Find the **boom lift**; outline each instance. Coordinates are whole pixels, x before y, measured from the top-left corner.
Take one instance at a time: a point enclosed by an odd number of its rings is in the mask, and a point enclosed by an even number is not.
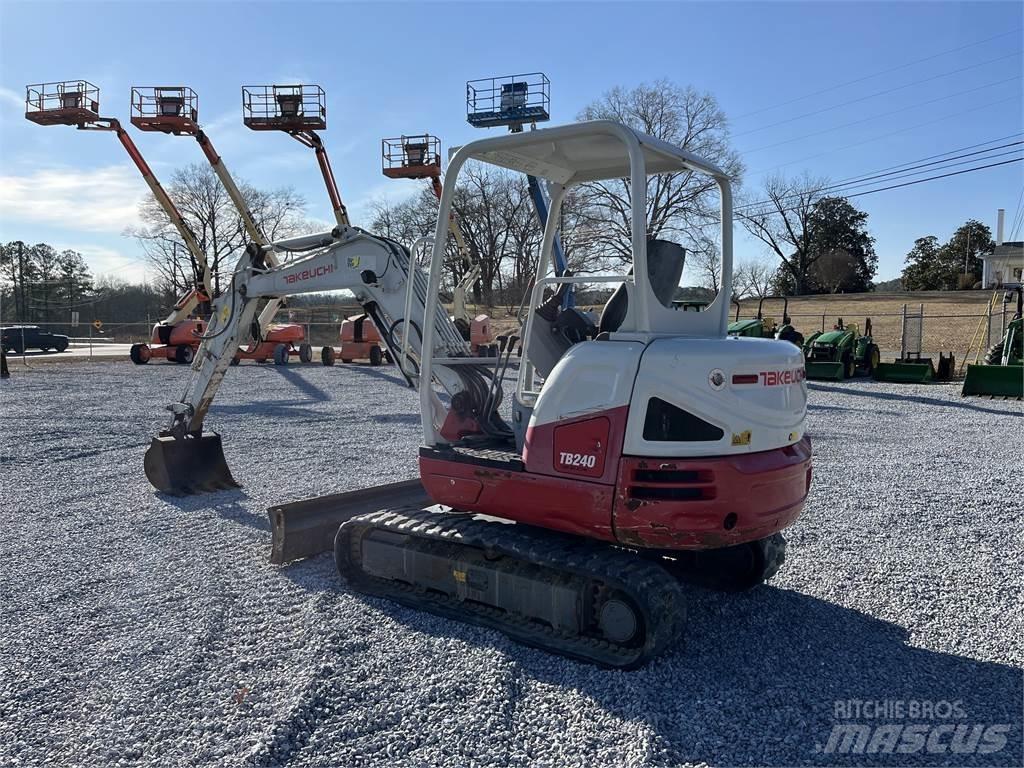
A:
[[[198,122],[198,97],[194,89],[184,86],[151,86],[147,87],[133,87],[131,91],[132,124],[142,131],[157,132],[178,136],[183,135],[194,137],[239,214],[249,239],[261,246],[268,246],[268,241],[257,224],[249,207],[222,160]],[[253,342],[247,349],[239,350],[232,362],[236,364],[244,358],[262,362],[272,358],[276,364],[285,364],[291,355],[298,356],[302,362],[311,362],[313,349],[306,341],[302,325],[270,325],[282,303],[281,299],[270,299],[260,313],[258,328],[253,329]],[[268,264],[276,266],[279,262],[272,250],[267,250]]]
[[[470,316],[466,306],[466,295],[479,278],[481,271],[481,265],[478,259],[474,259],[461,230],[458,215],[453,211],[449,219],[449,231],[456,244],[465,273],[453,289],[453,321],[470,344],[471,351],[478,356],[493,356],[499,353],[490,325],[490,318],[485,314]],[[434,195],[440,200],[442,191],[440,141],[437,137],[428,134],[382,139],[382,172],[389,178],[416,179],[430,178]]]
[[[550,82],[544,73],[524,74],[480,79],[467,82],[467,121],[475,128],[507,127],[512,134],[522,132],[525,124],[529,123],[532,129],[536,129],[536,123],[550,120]],[[529,193],[542,230],[546,226],[549,214],[549,201],[537,175],[529,170],[526,173]],[[556,274],[560,276],[567,273],[567,265],[560,235],[556,235],[553,247],[554,262]],[[562,295],[562,307],[566,309],[575,307],[575,292],[571,284],[567,284]]]
[[[175,227],[201,274],[200,281],[187,293],[179,299],[168,316],[154,326],[150,344],[134,344],[129,355],[136,364],[148,363],[154,353],[179,363],[191,363],[204,327],[203,320],[189,319],[199,305],[211,301],[211,274],[206,258],[189,226],[164,190],[127,132],[116,118],[101,117],[99,113],[99,88],[87,81],[73,80],[29,85],[26,89],[26,119],[41,125],[72,125],[81,130],[109,131],[114,133],[145,180],[152,193]]]
[[[146,456],[147,477],[160,490],[189,492],[203,488],[212,466],[230,478],[218,435],[203,434],[203,421],[239,329],[245,327],[259,296],[350,288],[388,337],[403,317],[406,293],[416,304],[415,365],[405,370],[418,385],[423,436],[419,459],[421,483],[400,483],[272,508],[275,561],[321,552],[333,535],[337,570],[352,589],[502,631],[518,641],[605,666],[635,668],[668,649],[683,630],[683,592],[669,569],[695,558],[717,570],[724,581],[750,586],[771,577],[781,564],[785,548],[781,533],[802,511],[810,483],[810,443],[804,432],[806,401],[802,355],[790,342],[727,337],[732,271],[732,201],[728,174],[680,148],[612,122],[595,121],[474,141],[456,152],[444,182],[427,275],[415,269],[405,247],[353,228],[331,240],[292,242],[290,248],[323,246],[305,258],[277,268],[268,267],[255,247],[238,266],[230,290],[219,298],[199,358],[196,384],[174,409],[174,426],[154,440]],[[502,379],[512,345],[494,365],[473,357],[439,300],[449,218],[459,173],[470,159],[522,172],[542,169],[552,198],[528,306],[524,354],[510,408],[502,411]],[[670,303],[683,267],[681,246],[645,236],[647,175],[682,171],[710,174],[721,191],[721,291],[704,312],[677,311]],[[575,184],[628,177],[632,196],[632,275],[555,276],[549,273],[562,200]],[[618,285],[596,324],[577,342],[559,330],[560,293],[544,299],[544,289],[597,282]],[[444,511],[421,509],[433,501]]]
[[[314,150],[330,201],[339,232],[351,226],[347,211],[342,201],[326,150],[317,131],[327,129],[325,91],[318,85],[301,85],[278,85],[246,86],[242,88],[243,122],[249,129],[260,131],[276,130],[285,132],[304,145]]]

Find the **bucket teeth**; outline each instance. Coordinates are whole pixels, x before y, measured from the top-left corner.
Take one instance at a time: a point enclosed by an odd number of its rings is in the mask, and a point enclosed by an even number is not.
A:
[[[180,496],[237,488],[239,484],[234,480],[225,460],[220,436],[214,432],[201,435],[188,435],[181,437],[162,435],[153,439],[144,457],[144,467],[146,475],[153,487],[163,493]]]

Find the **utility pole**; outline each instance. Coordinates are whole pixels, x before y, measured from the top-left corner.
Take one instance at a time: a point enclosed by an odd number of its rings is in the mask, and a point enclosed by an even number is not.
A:
[[[967,247],[965,255],[964,270],[964,274],[967,275],[968,273],[968,262],[970,254],[970,250],[971,230],[969,225],[968,230]]]
[[[20,308],[16,297],[16,312],[17,316],[16,320],[19,322],[24,322],[25,298],[24,265],[24,243],[20,240],[18,243],[19,252],[18,259],[19,263],[18,270],[19,274],[18,281],[18,289],[20,292]]]

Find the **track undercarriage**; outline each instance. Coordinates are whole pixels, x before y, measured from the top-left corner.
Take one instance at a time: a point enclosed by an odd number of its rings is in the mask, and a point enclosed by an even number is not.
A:
[[[605,667],[628,669],[638,668],[671,647],[681,636],[685,623],[685,597],[679,581],[728,590],[749,588],[775,575],[784,557],[785,543],[780,534],[746,545],[698,553],[643,553],[596,541],[470,514],[404,507],[355,516],[340,526],[335,541],[335,559],[340,574],[352,589],[457,620],[499,630],[521,643]]]

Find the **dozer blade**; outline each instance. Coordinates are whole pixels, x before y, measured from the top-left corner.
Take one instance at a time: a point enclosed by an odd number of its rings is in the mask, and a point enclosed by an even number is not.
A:
[[[840,362],[814,361],[807,361],[805,364],[806,378],[816,380],[843,380],[844,376],[844,365]]]
[[[323,496],[268,508],[272,531],[272,548],[270,561],[275,564],[284,564],[294,560],[311,557],[333,549],[336,535],[341,524],[356,516],[373,513],[383,509],[406,506],[421,507],[432,504],[418,478],[354,491]]]
[[[903,362],[879,363],[873,373],[874,380],[898,383],[928,383],[934,379],[934,368],[930,361],[926,363],[909,363]]]
[[[1024,395],[1024,366],[1016,365],[1003,366],[999,365],[968,365],[961,396],[985,396],[1021,399]]]
[[[200,436],[188,435],[182,438],[164,434],[153,439],[144,457],[144,471],[151,484],[159,491],[173,495],[187,495],[240,487],[228,468],[223,452],[221,437],[215,433],[207,433]]]

